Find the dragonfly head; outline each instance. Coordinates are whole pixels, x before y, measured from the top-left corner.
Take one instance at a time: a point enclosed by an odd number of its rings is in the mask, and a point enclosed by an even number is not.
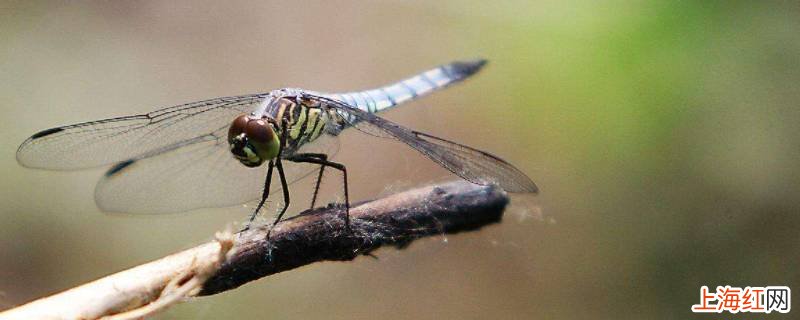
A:
[[[266,119],[256,119],[245,115],[241,115],[234,120],[229,129],[228,135],[228,139],[230,150],[234,157],[246,166],[251,167],[256,167],[274,158],[278,155],[280,142],[271,124]]]

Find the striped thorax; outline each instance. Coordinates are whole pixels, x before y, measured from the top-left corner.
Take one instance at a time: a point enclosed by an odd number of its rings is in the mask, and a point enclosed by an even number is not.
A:
[[[286,132],[285,144],[286,151],[285,155],[290,155],[301,146],[314,141],[322,135],[325,131],[329,117],[323,115],[324,111],[319,102],[303,98],[303,90],[290,88],[275,91],[271,94],[272,98],[267,100],[264,110],[264,114],[268,117],[273,117],[280,128],[279,134]],[[286,126],[285,130],[282,126]]]

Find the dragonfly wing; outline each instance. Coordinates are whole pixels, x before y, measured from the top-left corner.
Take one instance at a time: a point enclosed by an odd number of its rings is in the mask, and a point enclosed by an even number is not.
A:
[[[489,153],[424,133],[412,130],[385,119],[335,100],[316,95],[315,98],[322,100],[333,106],[328,112],[329,116],[346,123],[365,133],[382,138],[391,138],[401,141],[465,180],[478,184],[495,184],[509,192],[523,192],[534,193],[538,192],[538,188],[526,175],[509,163]]]
[[[261,93],[248,95],[218,98],[170,107],[144,114],[81,123],[48,129],[35,134],[22,143],[17,151],[17,161],[27,167],[62,170],[79,169],[100,166],[124,161],[163,147],[168,146],[203,135],[228,124],[239,114],[250,112],[254,106],[262,101],[269,94]]]
[[[102,210],[112,212],[155,214],[180,212],[200,208],[233,206],[255,200],[261,197],[267,169],[263,166],[252,168],[243,165],[231,156],[226,138],[227,126],[223,126],[211,133],[184,140],[144,154],[117,164],[108,171],[98,184],[95,191],[95,200]],[[333,137],[323,135],[317,140],[301,149],[310,152],[335,153],[338,148],[338,141]],[[287,162],[284,167],[287,175],[287,182],[292,183],[310,175],[318,170],[318,166],[313,167]],[[272,193],[278,193],[280,184],[276,183],[274,175]]]

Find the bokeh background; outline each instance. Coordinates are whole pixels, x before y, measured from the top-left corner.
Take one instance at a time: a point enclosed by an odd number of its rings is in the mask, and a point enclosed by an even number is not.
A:
[[[391,120],[502,155],[532,177],[542,189],[540,196],[514,196],[503,222],[471,233],[425,239],[404,250],[378,250],[379,259],[361,258],[349,263],[319,263],[264,279],[230,292],[171,308],[162,319],[487,319],[642,319],[713,318],[690,314],[690,306],[699,302],[699,287],[787,285],[800,291],[800,210],[800,86],[800,8],[794,1],[515,1],[247,2],[181,1],[81,3],[6,1],[0,3],[0,308],[6,308],[142,263],[210,239],[213,232],[246,218],[248,207],[213,209],[163,216],[104,215],[93,204],[93,189],[104,168],[67,173],[24,169],[15,162],[15,149],[29,134],[57,125],[151,111],[156,108],[213,97],[258,92],[288,86],[327,91],[358,89],[387,83],[454,59],[486,57],[492,62],[477,78],[385,114]],[[338,159],[350,167],[353,200],[362,200],[453,177],[405,147],[351,132],[344,135]],[[336,200],[336,184],[326,184],[328,200]],[[310,195],[295,191],[293,201],[306,204]]]

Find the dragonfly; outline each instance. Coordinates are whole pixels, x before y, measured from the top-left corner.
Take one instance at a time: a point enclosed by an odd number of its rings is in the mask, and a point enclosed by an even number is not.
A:
[[[271,227],[280,221],[290,202],[289,184],[316,173],[316,183],[310,206],[314,208],[325,169],[341,171],[342,176],[347,225],[349,229],[349,191],[346,165],[331,160],[338,150],[338,137],[345,129],[353,128],[365,134],[402,142],[456,175],[472,183],[483,185],[494,184],[511,193],[538,193],[538,188],[524,173],[506,161],[487,152],[405,127],[381,117],[376,114],[468,78],[482,69],[487,60],[458,61],[442,65],[389,85],[370,90],[341,93],[326,93],[294,88],[285,88],[263,93],[214,98],[160,109],[149,113],[112,118],[56,127],[35,133],[20,145],[16,154],[17,162],[26,167],[57,170],[73,170],[112,165],[95,186],[95,202],[102,211],[153,214],[179,212],[202,208],[232,206],[260,199],[247,224],[248,229],[271,194],[279,192],[269,190],[276,170],[284,204]]]

